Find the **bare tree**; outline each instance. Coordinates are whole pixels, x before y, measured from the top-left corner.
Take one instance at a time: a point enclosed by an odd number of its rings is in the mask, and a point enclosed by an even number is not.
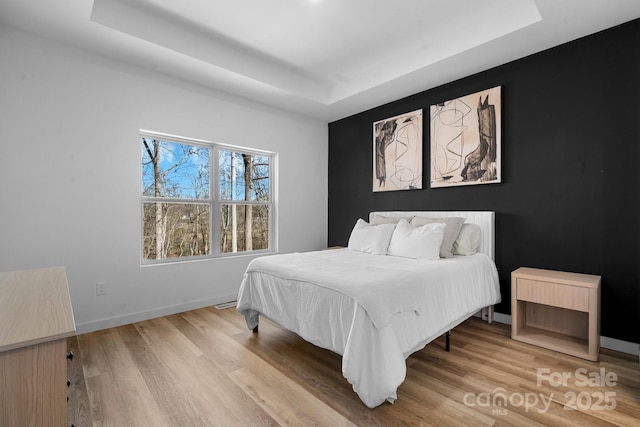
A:
[[[242,154],[244,167],[245,191],[245,200],[247,201],[251,200],[253,183],[253,167],[252,156],[248,154]],[[253,210],[251,205],[246,205],[245,208],[245,250],[249,251],[253,250],[253,226],[252,228],[253,220]]]
[[[203,219],[201,206],[197,204],[176,204],[157,200],[145,204],[144,216],[145,226],[153,224],[152,229],[145,228],[145,246],[144,253],[146,258],[164,259],[173,256],[193,255],[207,253],[209,248],[207,243],[201,245],[198,240],[203,239],[207,242],[209,238],[208,215]],[[167,167],[162,165],[163,142],[157,139],[149,141],[143,137],[143,149],[146,154],[143,159],[143,167],[150,166],[152,171],[143,190],[143,194],[159,199],[164,198],[194,198],[209,197],[208,191],[209,185],[208,171],[199,170],[193,176],[194,166],[189,166],[188,172],[180,171],[182,167],[195,157],[204,155],[199,147],[182,144],[172,144],[182,150],[181,155],[168,157],[176,160]],[[192,177],[190,185],[183,187],[184,177]],[[185,242],[185,236],[190,236],[191,243]],[[206,149],[207,164],[210,150]],[[188,191],[189,196],[184,196],[183,191]]]
[[[163,184],[162,175],[160,164],[160,141],[156,139],[152,140],[153,149],[148,145],[147,141],[143,137],[143,143],[153,165],[154,193],[154,197],[161,197]],[[156,256],[163,259],[166,254],[164,250],[165,246],[166,226],[165,218],[162,211],[162,206],[160,203],[156,203],[155,214],[155,229],[156,251]]]

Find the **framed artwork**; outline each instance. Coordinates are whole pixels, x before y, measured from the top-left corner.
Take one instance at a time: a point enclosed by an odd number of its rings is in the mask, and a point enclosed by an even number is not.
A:
[[[501,86],[493,88],[430,106],[431,144],[430,148],[431,170],[430,182],[431,188],[496,183],[501,183]]]
[[[373,191],[376,192],[415,189],[422,189],[422,154],[423,136],[422,109],[375,122],[373,124]]]

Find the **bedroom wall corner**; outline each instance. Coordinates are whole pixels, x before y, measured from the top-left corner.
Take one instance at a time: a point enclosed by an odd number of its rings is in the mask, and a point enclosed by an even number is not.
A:
[[[211,90],[2,26],[0,30],[0,140],[2,155],[0,159],[0,270],[4,271],[61,265],[66,267],[76,323],[82,332],[223,302],[236,296],[244,271],[253,256],[246,256],[142,267],[140,260],[140,129],[144,129],[277,152],[279,247],[280,251],[303,251],[324,248],[327,237],[327,124]],[[106,282],[108,293],[96,296],[96,282]]]
[[[602,335],[627,342],[640,343],[640,273],[640,179],[640,169],[636,164],[640,154],[640,79],[640,53],[635,42],[640,36],[640,19],[627,23],[536,54],[336,121],[329,124],[329,245],[344,245],[357,218],[365,218],[369,211],[396,210],[432,210],[436,211],[489,210],[496,212],[496,260],[500,277],[502,302],[496,306],[497,313],[510,314],[510,272],[522,266],[602,275]],[[373,193],[372,188],[372,123],[419,109],[427,112],[432,105],[496,86],[502,86],[502,183],[430,189],[430,122],[425,119],[423,146],[423,189]]]

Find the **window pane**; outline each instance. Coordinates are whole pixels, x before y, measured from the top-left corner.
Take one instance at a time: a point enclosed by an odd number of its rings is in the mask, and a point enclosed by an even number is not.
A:
[[[269,201],[270,172],[270,157],[255,155],[239,152],[226,151],[220,150],[219,155],[219,183],[220,199],[224,200],[241,201]]]
[[[142,183],[144,196],[158,197],[208,199],[210,194],[209,181],[210,148],[149,138],[142,138]]]
[[[263,205],[223,204],[221,207],[221,220],[220,247],[221,253],[237,252],[269,249],[269,206]]]
[[[210,255],[210,205],[199,203],[188,204],[144,202],[143,207],[143,258],[147,260],[155,260],[188,256]]]

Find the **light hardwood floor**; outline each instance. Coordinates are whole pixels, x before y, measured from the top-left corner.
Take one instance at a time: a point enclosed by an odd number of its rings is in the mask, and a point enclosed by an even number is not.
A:
[[[250,332],[235,308],[219,310],[211,307],[68,338],[68,347],[77,354],[68,369],[71,380],[69,418],[77,426],[246,426],[263,425],[322,426],[471,425],[574,425],[631,426],[640,423],[640,368],[638,358],[603,349],[598,362],[591,362],[511,340],[509,326],[472,319],[453,330],[451,353],[444,352],[444,339],[440,338],[407,359],[407,378],[398,390],[398,401],[371,409],[363,405],[341,373],[341,357],[311,344],[262,318],[258,335]],[[573,398],[576,410],[565,409]],[[538,374],[538,369],[547,369],[546,375]],[[564,375],[567,381],[553,383]]]

